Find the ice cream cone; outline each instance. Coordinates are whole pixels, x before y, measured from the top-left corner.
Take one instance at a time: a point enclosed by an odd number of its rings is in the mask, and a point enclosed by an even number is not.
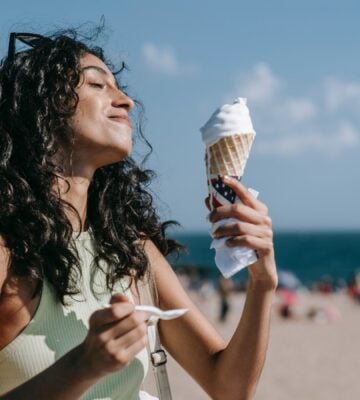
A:
[[[224,191],[224,185],[220,177],[226,175],[241,179],[244,173],[245,168],[256,133],[253,128],[249,112],[244,98],[236,98],[233,104],[226,104],[215,111],[207,123],[201,129],[203,140],[206,146],[206,155],[205,159],[208,185],[208,189],[210,197],[210,205],[212,209],[224,204],[232,203],[237,199],[232,189],[228,188]]]
[[[241,202],[236,193],[232,188],[226,185],[222,179],[224,175],[235,177],[240,180],[244,174],[245,168],[256,133],[253,127],[245,98],[236,98],[232,104],[225,104],[215,111],[207,122],[201,129],[202,139],[206,147],[206,154],[205,158],[209,198],[208,205],[211,210],[224,206]],[[245,267],[257,261],[257,255],[252,249],[245,246],[231,248],[226,245],[226,237],[213,238],[210,248],[215,249],[215,262],[224,277],[228,278]],[[225,224],[237,222],[238,218],[225,218],[213,223],[212,232]],[[254,192],[254,197],[258,196]]]
[[[222,175],[235,176],[239,178],[243,176],[247,160],[251,149],[255,135],[252,131],[251,133],[245,133],[226,136],[220,139],[215,143],[207,147],[206,161],[207,167],[208,180],[218,177],[218,175]]]
[[[242,203],[240,199],[232,188],[226,185],[222,179],[224,175],[235,177],[240,180],[244,174],[245,168],[256,133],[253,127],[245,98],[236,98],[232,104],[225,104],[215,111],[207,122],[201,129],[202,139],[206,147],[206,154],[205,158],[209,198],[208,205],[211,210],[231,204]],[[211,244],[211,248],[215,249],[215,262],[224,277],[228,278],[245,267],[257,261],[257,255],[252,249],[245,246],[230,248],[226,245],[226,237],[214,238]],[[213,223],[212,232],[225,224],[237,222],[238,218],[225,218]],[[258,195],[248,190],[255,197]]]

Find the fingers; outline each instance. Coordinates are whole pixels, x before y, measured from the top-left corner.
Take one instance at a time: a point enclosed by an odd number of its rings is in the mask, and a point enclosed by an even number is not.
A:
[[[230,238],[226,242],[226,246],[231,247],[244,246],[252,249],[257,251],[259,257],[266,255],[271,253],[273,246],[272,240],[268,238],[261,238],[250,235],[244,235],[242,236],[238,236]]]
[[[269,254],[273,252],[273,240],[272,221],[268,214],[268,209],[266,205],[255,198],[237,179],[229,177],[222,177],[223,182],[234,191],[237,196],[242,202],[239,203],[221,206],[211,211],[209,215],[209,220],[212,224],[225,219],[233,219],[237,220],[236,222],[226,223],[218,227],[213,233],[213,238],[217,239],[227,237],[226,244],[229,247],[245,246],[256,251],[259,257]],[[207,207],[209,203],[209,197],[205,200]]]
[[[217,239],[223,237],[241,236],[245,235],[249,235],[261,238],[267,238],[272,239],[272,233],[271,229],[267,229],[266,227],[249,223],[239,221],[237,222],[223,225],[218,228],[213,234],[213,238]]]
[[[104,308],[93,313],[90,318],[89,331],[84,341],[80,347],[83,356],[84,364],[94,376],[101,377],[110,372],[114,372],[124,367],[133,360],[137,353],[143,349],[147,341],[147,324],[148,314],[144,312],[135,311],[134,305],[130,303],[126,297],[120,294],[112,296],[110,307]]]
[[[98,354],[98,356],[94,358],[97,360],[97,366],[101,360],[102,361],[107,371],[111,372],[128,365],[139,352],[146,346],[147,340],[147,327],[145,323],[141,323],[132,329],[123,334],[117,338],[108,338],[103,334],[97,336],[93,353],[95,350]],[[124,320],[118,323],[123,324]]]
[[[222,219],[229,218],[235,218],[240,220],[246,222],[259,225],[261,224],[266,225],[271,225],[271,221],[269,217],[250,207],[246,205],[242,204],[231,204],[233,205],[222,206],[215,209],[209,214],[209,218],[210,222],[214,223]]]
[[[146,345],[147,341],[146,342],[147,336],[147,327],[146,323],[142,323],[131,330],[129,331],[125,334],[118,338],[113,340],[112,342],[114,346],[128,348],[135,344],[135,343],[140,341],[141,346],[142,345]]]
[[[209,211],[211,210],[210,203],[210,196],[207,196],[205,199],[205,204]]]
[[[115,365],[118,365],[123,367],[129,364],[140,351],[146,346],[147,342],[147,338],[146,334],[142,334],[136,331],[132,331],[125,336],[118,340],[107,343],[106,349],[108,356]]]
[[[231,247],[244,246],[257,251],[259,257],[269,254],[273,251],[273,240],[272,221],[268,214],[267,206],[256,199],[252,195],[240,182],[233,178],[223,177],[224,183],[232,189],[242,202],[218,207],[209,214],[209,220],[213,223],[225,219],[233,219],[237,220],[236,222],[226,223],[218,227],[213,233],[213,237],[217,239],[227,237],[226,246]]]
[[[241,201],[244,204],[264,214],[268,214],[268,210],[265,204],[255,198],[242,183],[235,178],[225,176],[221,178],[225,184],[232,189]]]
[[[120,293],[114,293],[111,298],[110,303],[111,304],[113,304],[117,302],[127,302],[129,301],[128,298],[124,295]]]
[[[90,318],[89,323],[90,328],[97,329],[104,325],[123,319],[134,311],[134,305],[128,302],[119,302],[111,304],[111,307],[106,308],[98,310],[93,313]]]
[[[229,237],[225,244],[229,247],[244,246],[257,251],[259,258],[267,254],[271,253],[273,246],[273,232],[270,226],[258,225],[239,221],[234,223],[226,224],[220,227],[214,232],[213,237],[216,238]]]
[[[145,312],[135,311],[119,321],[115,322],[109,326],[110,325],[103,325],[100,330],[100,335],[102,341],[106,342],[110,340],[114,340],[127,334],[135,329],[139,328],[140,330],[143,329],[146,331],[148,316]]]

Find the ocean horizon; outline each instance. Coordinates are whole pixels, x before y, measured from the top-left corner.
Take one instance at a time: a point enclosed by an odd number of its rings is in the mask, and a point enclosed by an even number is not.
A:
[[[290,271],[296,275],[304,285],[310,286],[316,282],[324,279],[334,282],[345,282],[352,278],[356,272],[360,271],[360,230],[344,229],[334,229],[330,230],[320,229],[315,230],[295,229],[279,229],[274,231],[274,242],[276,261],[278,270]],[[209,232],[201,230],[182,230],[178,229],[169,232],[168,236],[178,241],[186,247],[186,253],[180,254],[178,258],[170,256],[169,260],[175,269],[185,266],[190,266],[200,270],[205,275],[214,280],[218,279],[219,273],[214,261],[214,251],[210,249],[211,238]],[[246,279],[246,270],[235,275],[235,279]]]

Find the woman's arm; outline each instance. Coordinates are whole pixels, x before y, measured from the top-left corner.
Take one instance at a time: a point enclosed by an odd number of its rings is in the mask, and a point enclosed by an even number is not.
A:
[[[0,396],[0,400],[17,400],[50,399],[74,400],[79,398],[92,384],[96,382],[96,379],[90,379],[86,376],[84,369],[79,368],[81,364],[80,359],[80,352],[78,348],[75,348],[50,367],[30,380],[6,394]],[[9,273],[9,266],[10,254],[5,244],[4,240],[0,236],[0,312],[1,310],[2,290]],[[6,320],[6,315],[4,318],[0,318],[0,336],[4,330],[3,326]]]
[[[147,341],[146,334],[147,329],[146,324],[147,314],[140,312],[134,312],[134,305],[128,302],[127,298],[121,294],[113,295],[111,307],[95,311],[92,315],[89,322],[89,332],[84,342],[69,352],[51,366],[28,381],[0,397],[1,400],[49,400],[77,400],[94,384],[100,379],[109,373],[117,371],[128,365],[133,359],[145,346]]]
[[[159,328],[163,344],[174,358],[183,366],[213,399],[252,399],[264,364],[268,339],[271,304],[277,281],[272,241],[271,221],[268,217],[266,207],[260,202],[252,197],[241,184],[234,181],[225,183],[234,189],[242,201],[243,205],[224,206],[212,212],[209,219],[213,222],[225,218],[238,218],[242,223],[227,225],[216,232],[218,237],[233,236],[229,246],[246,245],[257,250],[260,258],[258,262],[249,267],[249,284],[246,302],[240,322],[230,342],[226,344],[213,327],[193,304],[179,282],[175,274],[166,260],[151,242],[146,242],[146,249],[155,277],[159,294],[160,305],[164,308],[189,308],[189,312],[183,317],[173,321],[160,322]]]
[[[232,338],[227,346],[225,351],[219,352],[216,367],[216,389],[220,395],[215,398],[228,399],[253,399],[256,388],[265,360],[268,341],[271,305],[274,291],[265,287],[260,283],[254,281],[250,277],[245,305],[240,322]],[[227,395],[222,395],[221,390],[227,391]]]
[[[32,399],[44,400],[50,398],[54,400],[77,400],[99,379],[96,377],[89,377],[85,368],[81,367],[81,351],[79,347],[76,347],[51,366],[28,381],[0,397],[1,400],[34,400]]]

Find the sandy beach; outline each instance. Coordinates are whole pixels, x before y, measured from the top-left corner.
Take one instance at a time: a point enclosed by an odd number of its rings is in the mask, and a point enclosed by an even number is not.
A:
[[[255,398],[257,400],[351,400],[360,398],[360,361],[359,350],[360,318],[360,305],[356,304],[343,293],[326,295],[318,293],[300,292],[298,300],[298,308],[299,316],[294,319],[283,319],[277,313],[278,305],[274,302],[269,348],[265,365]],[[192,297],[202,311],[212,322],[225,339],[229,339],[237,324],[244,303],[245,295],[237,293],[232,295],[231,300],[232,305],[228,320],[222,324],[217,321],[218,309],[218,299],[214,294],[205,299],[201,299],[193,293]],[[197,384],[169,357],[169,372],[174,400],[204,400],[209,398]],[[312,307],[329,310],[332,316],[328,322],[319,314],[318,318],[309,319],[306,315]]]

